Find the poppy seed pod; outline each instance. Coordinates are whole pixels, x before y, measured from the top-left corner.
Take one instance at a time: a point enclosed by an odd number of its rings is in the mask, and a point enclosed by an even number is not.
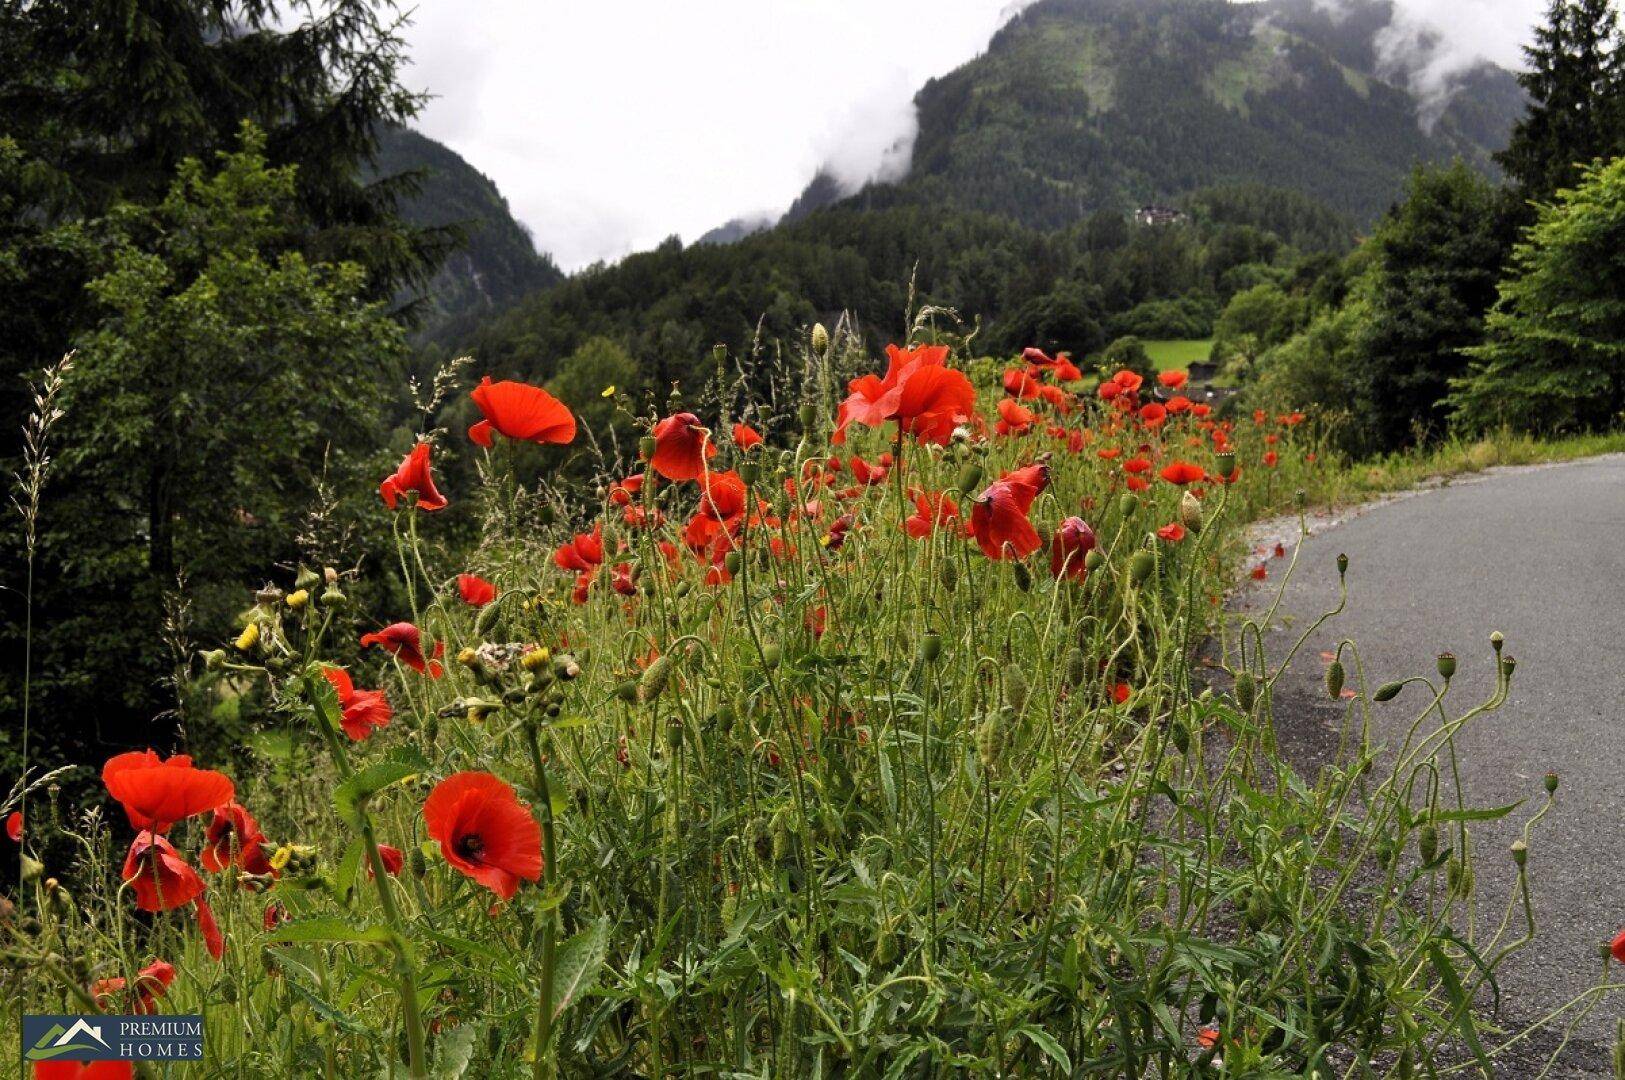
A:
[[[674,663],[674,658],[668,653],[655,659],[644,671],[638,682],[637,697],[640,702],[647,703],[658,697],[665,689],[669,681]]]
[[[811,347],[816,354],[823,354],[827,349],[830,342],[829,333],[822,323],[815,323],[811,331],[810,339]]]
[[[797,417],[804,429],[811,427],[816,418],[816,410],[815,406],[809,403],[805,403],[798,407]]]
[[[1436,668],[1441,678],[1448,680],[1453,678],[1457,669],[1457,662],[1453,653],[1445,652],[1438,655],[1436,659]]]
[[[1337,556],[1336,563],[1337,569],[1340,577],[1345,576],[1349,564],[1349,560],[1346,554],[1341,553]]]
[[[1548,771],[1545,775],[1543,780],[1545,791],[1550,795],[1554,794],[1558,788],[1559,784],[1559,775],[1554,771]]]
[[[1192,492],[1187,489],[1182,494],[1179,505],[1179,515],[1181,524],[1191,533],[1200,532],[1203,524],[1203,506],[1201,500]]]
[[[674,716],[668,718],[665,728],[665,735],[668,746],[674,751],[680,749],[683,741],[683,722],[681,716]]]
[[[1216,468],[1220,475],[1228,477],[1233,474],[1236,460],[1234,450],[1222,450],[1215,455]]]
[[[1388,682],[1379,687],[1373,695],[1373,700],[1377,702],[1386,702],[1391,700],[1399,694],[1403,687],[1402,682]]]
[[[760,468],[759,463],[753,459],[741,462],[737,467],[736,472],[739,477],[747,486],[755,484],[759,478]]]
[[[1420,827],[1418,834],[1418,851],[1424,864],[1432,862],[1438,853],[1438,830],[1433,824],[1427,823]]]
[[[1155,568],[1155,556],[1149,551],[1142,550],[1135,552],[1130,561],[1130,577],[1132,582],[1137,585],[1142,583],[1150,577]]]
[[[1243,711],[1250,713],[1253,709],[1256,699],[1256,681],[1251,673],[1244,671],[1237,674],[1235,678],[1235,696],[1238,704]]]
[[[1328,665],[1325,676],[1325,685],[1328,697],[1336,701],[1340,696],[1345,682],[1345,668],[1339,660],[1334,660]]]
[[[940,634],[934,631],[928,631],[922,637],[920,647],[920,657],[928,663],[934,662],[940,657],[942,649],[942,639]]]
[[[1516,665],[1516,659],[1509,654],[1501,657],[1501,670],[1502,674],[1506,679],[1510,680],[1514,672]]]
[[[956,489],[962,495],[968,495],[978,487],[983,476],[983,469],[977,462],[969,462],[961,469],[956,482]]]

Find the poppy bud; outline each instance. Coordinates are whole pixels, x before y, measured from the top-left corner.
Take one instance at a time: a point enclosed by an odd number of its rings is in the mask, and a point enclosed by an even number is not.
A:
[[[1081,648],[1074,646],[1069,650],[1066,660],[1066,677],[1068,684],[1075,686],[1080,685],[1084,680],[1087,674],[1087,663],[1085,655]]]
[[[1447,884],[1450,890],[1464,897],[1471,895],[1474,887],[1474,875],[1470,864],[1458,858],[1451,860],[1447,867]]]
[[[1307,495],[1304,489],[1299,488],[1294,492],[1294,501],[1297,508],[1301,510],[1307,505]]]
[[[1421,827],[1418,834],[1418,850],[1424,864],[1431,863],[1437,855],[1438,847],[1438,830],[1433,824],[1429,823]]]
[[[1152,553],[1141,549],[1132,556],[1130,563],[1130,578],[1133,583],[1140,584],[1150,577],[1155,567],[1155,559]]]
[[[956,488],[961,495],[968,495],[979,485],[983,475],[983,468],[977,462],[969,462],[962,468],[957,479]]]
[[[1032,582],[1031,573],[1024,562],[1017,561],[1012,564],[1015,583],[1021,591],[1026,592],[1030,590]]]
[[[1436,668],[1442,679],[1449,680],[1453,677],[1457,669],[1457,661],[1453,654],[1445,652],[1438,655],[1436,662]]]
[[[495,603],[488,603],[480,608],[475,620],[474,629],[477,636],[484,637],[491,629],[495,622],[499,609],[499,605]]]
[[[816,407],[810,403],[804,403],[798,407],[798,419],[804,429],[810,428],[816,419]]]
[[[692,591],[692,582],[688,580],[683,580],[678,582],[674,592],[675,596],[679,598],[684,598]]]
[[[1091,573],[1099,571],[1104,565],[1106,560],[1102,551],[1097,548],[1088,552],[1085,556],[1084,564],[1086,569]]]
[[[1013,663],[1006,666],[1004,678],[1006,702],[1015,714],[1024,712],[1030,692],[1030,688],[1024,673],[1019,665]]]
[[[1138,503],[1134,496],[1130,494],[1125,494],[1119,497],[1119,511],[1122,516],[1127,517],[1132,516],[1138,507]]]
[[[959,571],[958,564],[951,559],[942,562],[939,574],[941,583],[946,591],[953,592],[957,585]]]
[[[742,566],[742,556],[740,552],[736,550],[727,552],[724,558],[724,565],[727,572],[730,576],[738,573]]]
[[[1373,695],[1373,700],[1377,702],[1386,702],[1391,700],[1399,694],[1403,687],[1402,682],[1390,682],[1381,685]]]
[[[755,484],[759,477],[760,468],[759,464],[754,458],[740,463],[736,470],[738,476],[747,486]]]
[[[614,692],[616,697],[621,701],[630,703],[636,700],[639,683],[638,679],[627,679],[617,685]]]
[[[420,845],[412,848],[408,854],[408,867],[413,876],[420,879],[427,874],[427,860]]]
[[[223,1000],[230,1004],[234,1004],[238,998],[238,993],[235,982],[228,979],[220,982],[220,989]]]
[[[674,661],[672,654],[664,654],[653,661],[644,671],[638,682],[637,697],[640,702],[647,703],[658,697],[666,687],[669,681]]]
[[[1548,771],[1545,775],[1543,783],[1546,791],[1549,795],[1555,794],[1559,784],[1559,775],[1554,771]]]
[[[975,740],[979,759],[984,769],[991,769],[1000,755],[1002,748],[1002,730],[997,713],[989,713],[976,730]]]
[[[250,622],[235,641],[235,646],[239,651],[247,652],[253,649],[260,639],[260,630],[257,622]]]
[[[927,631],[922,638],[920,646],[920,657],[928,663],[935,662],[940,656],[942,648],[942,639],[940,634],[934,631]]]
[[[224,649],[207,650],[201,654],[207,670],[217,670],[224,666],[226,659],[226,653]]]
[[[330,585],[321,594],[318,601],[321,606],[330,608],[343,606],[347,601],[347,596],[335,585]]]
[[[1180,720],[1172,724],[1169,730],[1170,741],[1181,754],[1187,753],[1189,748],[1189,730],[1184,721]]]
[[[1179,509],[1180,522],[1190,533],[1196,533],[1201,530],[1203,522],[1203,508],[1201,500],[1193,493],[1187,489],[1183,493],[1180,500]]]
[[[781,648],[776,644],[768,644],[763,647],[763,667],[767,670],[776,669],[781,659]]]
[[[822,323],[815,323],[811,331],[811,344],[813,351],[817,354],[823,354],[829,346],[829,333]]]
[[[1235,678],[1235,696],[1238,704],[1243,711],[1250,713],[1254,706],[1256,699],[1256,681],[1251,673],[1244,671],[1237,674]]]
[[[1336,564],[1340,577],[1346,574],[1349,564],[1349,560],[1346,554],[1340,553],[1337,557]]]
[[[1336,701],[1340,696],[1345,682],[1345,668],[1339,660],[1333,660],[1328,666],[1325,676],[1325,685],[1328,697]]]
[[[26,885],[40,878],[45,868],[43,863],[23,853],[20,857],[20,881]]]

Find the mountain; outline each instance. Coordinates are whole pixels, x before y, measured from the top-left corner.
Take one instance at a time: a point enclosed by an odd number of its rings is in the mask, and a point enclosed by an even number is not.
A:
[[[915,99],[919,125],[910,171],[896,195],[920,203],[996,213],[1038,228],[1058,228],[1098,210],[1169,202],[1202,187],[1260,183],[1302,191],[1366,226],[1391,204],[1414,164],[1461,158],[1488,174],[1524,102],[1513,74],[1486,64],[1464,75],[1447,103],[1413,94],[1404,71],[1380,58],[1373,39],[1395,16],[1388,0],[1271,0],[1246,4],[1212,0],[1039,0],[998,31],[984,54],[922,88]],[[819,174],[787,216],[791,221],[843,196],[827,175]]]
[[[384,179],[417,174],[416,190],[402,199],[402,215],[413,225],[432,227],[460,226],[464,240],[417,296],[404,298],[420,302],[420,320],[414,336],[420,341],[456,341],[482,319],[509,308],[521,298],[562,281],[565,277],[547,255],[538,252],[528,231],[514,217],[494,183],[448,147],[407,128],[392,125],[382,131],[372,175]]]

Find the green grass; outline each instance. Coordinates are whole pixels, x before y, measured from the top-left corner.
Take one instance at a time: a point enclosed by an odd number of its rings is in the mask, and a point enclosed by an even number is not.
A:
[[[1212,339],[1197,339],[1147,340],[1142,343],[1157,370],[1161,371],[1188,367],[1192,363],[1207,360],[1212,346]]]

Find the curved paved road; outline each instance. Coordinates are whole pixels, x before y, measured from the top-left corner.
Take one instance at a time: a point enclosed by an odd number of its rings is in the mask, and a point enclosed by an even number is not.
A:
[[[1488,633],[1499,629],[1518,663],[1508,703],[1461,733],[1457,739],[1469,806],[1500,806],[1526,797],[1529,803],[1502,822],[1474,826],[1481,923],[1498,923],[1515,878],[1507,850],[1524,818],[1544,799],[1543,777],[1549,769],[1561,777],[1557,803],[1532,835],[1528,862],[1539,930],[1535,944],[1512,958],[1503,970],[1501,1019],[1516,1028],[1596,984],[1601,967],[1597,946],[1625,924],[1625,454],[1559,465],[1501,470],[1372,507],[1308,539],[1284,599],[1272,643],[1277,658],[1306,623],[1336,604],[1336,554],[1349,554],[1349,608],[1310,641],[1280,685],[1277,725],[1283,748],[1306,767],[1334,749],[1339,713],[1323,696],[1321,652],[1345,637],[1359,642],[1370,687],[1413,674],[1433,675],[1436,653],[1453,651],[1460,661],[1450,697],[1459,712],[1481,700],[1492,684]],[[1615,993],[1581,1023],[1552,1076],[1611,1076],[1609,1060],[1616,1020],[1625,1014],[1625,994]],[[1374,706],[1375,739],[1396,747],[1414,713],[1418,689],[1412,686],[1393,703]],[[1243,597],[1239,606],[1256,614],[1267,608],[1275,583]],[[1497,1069],[1502,1076],[1536,1075],[1528,1056]],[[1286,560],[1270,559],[1272,575],[1285,571]]]

